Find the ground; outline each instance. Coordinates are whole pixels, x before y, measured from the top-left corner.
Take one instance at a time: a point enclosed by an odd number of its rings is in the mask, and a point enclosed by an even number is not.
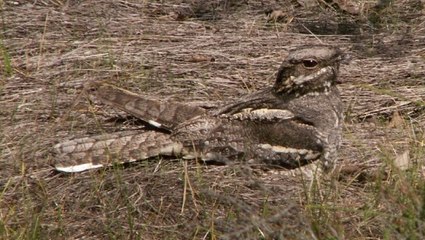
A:
[[[305,239],[423,239],[425,226],[425,135],[425,17],[424,2],[419,0],[355,1],[253,1],[247,0],[183,1],[114,1],[110,0],[46,1],[2,0],[0,4],[1,27],[0,50],[0,239],[9,239]],[[51,168],[54,162],[53,145],[64,140],[90,135],[134,129],[144,130],[134,119],[88,98],[82,90],[85,83],[96,80],[108,81],[141,94],[212,106],[234,99],[272,84],[278,68],[290,49],[307,44],[326,44],[338,46],[351,58],[340,68],[341,94],[346,108],[344,139],[336,169],[330,173],[306,177],[295,172],[254,169],[242,166],[206,166],[193,162],[159,159],[78,174],[57,173]]]

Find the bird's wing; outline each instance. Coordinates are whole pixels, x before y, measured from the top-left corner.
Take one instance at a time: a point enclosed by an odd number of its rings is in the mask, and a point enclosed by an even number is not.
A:
[[[225,105],[218,108],[213,112],[213,115],[219,116],[224,114],[229,115],[242,111],[248,108],[253,109],[268,108],[276,104],[277,98],[272,94],[272,89],[273,88],[269,87],[262,90],[246,95],[239,99],[234,103]]]
[[[202,160],[209,162],[230,163],[236,161],[247,161],[253,164],[275,166],[287,168],[296,168],[321,158],[324,143],[320,134],[313,125],[300,121],[291,111],[283,109],[266,109],[266,108],[254,109],[246,108],[239,112],[231,114],[223,114],[217,118],[222,120],[215,127],[211,129],[203,136],[202,147]]]
[[[320,158],[323,148],[321,137],[315,126],[287,108],[287,104],[273,95],[268,89],[247,96],[233,104],[222,107],[210,115],[209,119],[201,118],[186,122],[188,136],[181,137],[181,129],[175,134],[179,140],[190,139],[189,144],[195,144],[201,153],[201,159],[207,162],[222,163],[226,164],[238,161],[249,161],[255,164],[277,166],[287,168],[295,168],[307,164]],[[203,129],[205,133],[199,134],[199,129]]]
[[[110,166],[114,164],[120,164],[132,162],[162,155],[169,156],[178,156],[183,152],[182,144],[169,139],[171,135],[153,131],[139,133],[132,131],[94,136],[76,139],[60,143],[54,146],[56,162],[54,166],[57,171],[66,172],[80,172],[93,169]]]
[[[136,94],[129,91],[110,84],[99,82],[92,82],[86,87],[90,92],[93,95],[102,102],[115,108],[126,112],[138,118],[155,127],[171,130],[177,125],[196,116],[204,114],[206,111],[204,108],[193,106],[182,103],[171,101],[162,101],[150,99]]]

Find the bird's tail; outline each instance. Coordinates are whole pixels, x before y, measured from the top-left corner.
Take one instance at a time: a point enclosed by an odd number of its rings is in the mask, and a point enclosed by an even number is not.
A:
[[[149,158],[162,155],[169,156],[178,156],[183,150],[182,144],[174,141],[170,139],[170,135],[158,132],[145,132],[141,133],[127,132],[119,132],[121,133],[108,134],[91,137],[80,138],[60,143],[55,146],[56,156],[55,170],[63,172],[79,172],[87,170],[109,166],[116,164],[121,164]]]

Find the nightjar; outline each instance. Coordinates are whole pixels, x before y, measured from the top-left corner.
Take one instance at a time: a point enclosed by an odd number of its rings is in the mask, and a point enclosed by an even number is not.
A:
[[[56,154],[55,170],[66,172],[77,172],[111,165],[117,163],[131,162],[161,156],[170,156],[222,164],[236,163],[293,169],[321,159],[324,168],[330,168],[334,165],[341,140],[343,116],[343,106],[337,89],[339,65],[343,55],[341,50],[335,47],[321,45],[300,47],[290,52],[278,71],[274,85],[244,97],[233,103],[210,110],[174,101],[162,101],[150,99],[106,83],[98,82],[92,83],[90,87],[91,93],[103,103],[124,111],[142,120],[147,124],[154,126],[156,130],[140,132],[130,131],[76,139],[60,143],[55,146]]]

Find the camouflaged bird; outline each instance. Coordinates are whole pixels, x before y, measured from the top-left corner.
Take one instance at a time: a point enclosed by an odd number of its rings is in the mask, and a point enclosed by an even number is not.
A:
[[[115,163],[131,162],[158,156],[171,156],[226,164],[238,162],[246,164],[294,169],[320,159],[326,169],[333,166],[341,139],[341,132],[343,117],[343,108],[337,87],[339,66],[343,54],[339,49],[327,46],[312,46],[298,48],[290,53],[279,69],[274,85],[244,97],[232,104],[210,110],[177,102],[153,100],[105,83],[92,83],[91,88],[92,94],[103,103],[126,112],[157,128],[159,131],[128,132],[75,139],[55,145],[57,154],[55,167],[58,171],[69,172],[77,172],[111,165]]]

